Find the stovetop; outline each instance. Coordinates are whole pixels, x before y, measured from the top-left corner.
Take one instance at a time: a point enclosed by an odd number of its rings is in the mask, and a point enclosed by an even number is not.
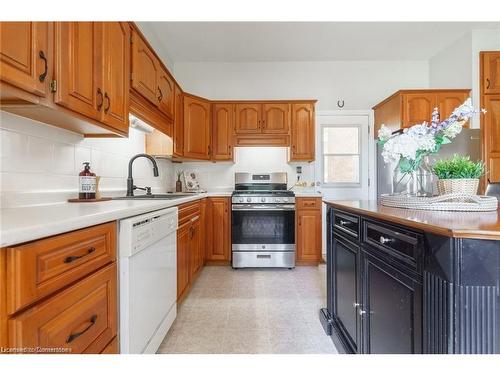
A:
[[[292,197],[295,195],[293,191],[285,190],[234,190],[232,194],[234,196],[271,196],[288,197]]]

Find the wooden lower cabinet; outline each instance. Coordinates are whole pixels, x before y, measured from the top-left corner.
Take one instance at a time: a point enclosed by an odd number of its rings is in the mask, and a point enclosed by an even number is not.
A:
[[[205,229],[204,231],[205,221],[202,216],[205,215],[205,201],[199,200],[194,202],[190,202],[179,206],[179,226],[177,232],[177,301],[179,302],[185,297],[204,264],[204,255]]]
[[[322,205],[321,198],[296,198],[296,261],[297,265],[318,265],[322,260]]]
[[[207,233],[206,249],[205,254],[207,262],[225,264],[229,264],[231,257],[231,197],[210,197],[207,201],[207,215],[206,217]]]
[[[116,224],[112,222],[36,241],[24,245],[0,249],[0,346],[12,348],[28,348],[22,353],[32,353],[32,348],[42,348],[33,353],[85,353],[118,352],[116,341],[118,331],[116,241]]]

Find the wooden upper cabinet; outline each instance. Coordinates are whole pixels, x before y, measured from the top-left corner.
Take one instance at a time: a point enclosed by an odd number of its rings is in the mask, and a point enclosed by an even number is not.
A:
[[[491,183],[500,183],[500,94],[498,95],[483,95],[483,106],[488,111],[484,114],[482,114],[483,144],[484,160],[487,166],[486,169],[488,172],[487,177]]]
[[[262,105],[262,132],[270,134],[288,134],[290,129],[290,104],[286,103],[266,103]]]
[[[292,116],[291,127],[290,161],[313,161],[315,158],[315,132],[314,109],[314,104],[310,103],[294,103],[291,107]]]
[[[212,153],[212,160],[233,160],[233,139],[234,117],[234,104],[218,103],[213,105],[213,130]]]
[[[56,22],[55,27],[55,79],[57,83],[57,90],[54,98],[54,102],[78,113],[99,121],[104,103],[104,89],[102,85],[102,24],[93,22]]]
[[[103,119],[104,123],[127,132],[129,124],[129,95],[130,53],[130,29],[128,24],[124,22],[104,22],[103,25],[103,86],[104,90]]]
[[[493,51],[489,52],[481,52],[480,54],[482,69],[482,90],[483,94],[500,94],[500,51]]]
[[[184,110],[183,97],[183,93],[181,89],[178,85],[175,85],[174,92],[174,118],[173,141],[173,156],[178,157],[183,157],[184,141],[184,137],[183,114]]]
[[[161,68],[159,72],[158,83],[158,109],[170,118],[174,118],[174,107],[175,85],[173,79],[167,71]]]
[[[52,56],[49,51],[49,36],[48,34],[49,22],[0,22],[0,80],[4,81],[18,88],[41,97],[45,97],[48,92],[48,83],[51,78]]]
[[[210,160],[210,136],[211,132],[210,127],[210,105],[209,101],[197,97],[189,96],[184,96],[184,114],[183,118],[184,134],[184,143],[183,156],[187,158]]]
[[[403,122],[402,127],[409,127],[418,124],[420,124],[425,121],[429,122],[432,117],[432,112],[437,105],[436,98],[436,94],[432,92],[421,92],[417,93],[409,93],[403,95]]]
[[[158,79],[160,67],[156,57],[153,52],[139,34],[133,29],[132,34],[132,88],[134,89],[145,98],[156,105],[157,105],[159,96],[158,83]]]
[[[441,120],[446,118],[460,105],[470,96],[470,89],[423,89],[421,90],[400,90],[373,107],[375,120],[374,138],[378,136],[378,131],[383,124],[393,131],[419,124],[431,121],[434,108],[438,108]]]
[[[469,92],[444,92],[440,93],[437,93],[437,106],[439,110],[440,115],[440,119],[443,120],[449,117],[455,109],[461,105],[469,96]],[[468,127],[469,125],[469,121],[463,126]]]
[[[252,134],[261,132],[261,124],[262,120],[261,111],[261,104],[247,103],[237,103],[235,106],[235,134]]]

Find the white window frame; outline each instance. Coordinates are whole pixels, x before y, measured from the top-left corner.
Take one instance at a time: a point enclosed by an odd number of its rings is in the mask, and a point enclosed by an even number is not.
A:
[[[322,125],[320,130],[321,147],[321,182],[322,186],[329,187],[349,188],[350,187],[358,188],[361,187],[362,183],[361,156],[362,139],[361,138],[362,134],[362,130],[360,125],[352,124],[336,124],[334,125]],[[358,155],[358,176],[359,182],[356,183],[352,182],[325,182],[325,175],[324,171],[325,165],[325,156],[331,156],[329,155],[340,156],[351,156]],[[358,154],[353,154],[331,153],[325,154],[324,135],[324,131],[328,128],[358,128]]]

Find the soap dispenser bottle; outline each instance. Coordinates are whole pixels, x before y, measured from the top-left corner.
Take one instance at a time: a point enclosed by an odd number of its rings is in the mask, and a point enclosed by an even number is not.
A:
[[[79,174],[79,199],[96,199],[96,177],[95,173],[92,173],[90,169],[90,162],[84,162],[84,168]]]

